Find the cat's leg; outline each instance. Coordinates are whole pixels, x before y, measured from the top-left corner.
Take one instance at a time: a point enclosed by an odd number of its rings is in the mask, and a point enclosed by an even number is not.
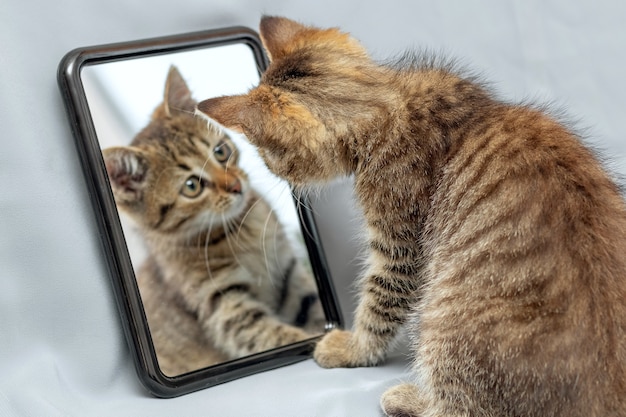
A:
[[[207,336],[217,347],[232,358],[244,356],[293,343],[312,337],[300,328],[281,322],[267,305],[255,299],[245,290],[234,289],[220,295],[219,301],[215,302],[212,309],[200,308],[198,317]]]
[[[425,403],[420,391],[416,385],[406,383],[392,387],[385,392],[382,396],[380,402],[381,407],[386,416],[393,417],[417,417],[422,416],[425,409]]]
[[[420,268],[408,267],[400,267],[397,259],[389,259],[381,260],[379,255],[370,256],[370,268],[361,284],[361,297],[356,311],[353,331],[334,330],[325,335],[318,343],[314,352],[314,358],[320,366],[328,368],[339,367],[348,367],[371,366],[378,364],[385,358],[388,348],[417,298],[417,285],[419,278]]]

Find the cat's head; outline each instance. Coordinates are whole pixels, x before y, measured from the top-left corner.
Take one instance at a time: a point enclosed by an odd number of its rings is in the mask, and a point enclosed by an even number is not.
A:
[[[260,35],[271,62],[257,87],[242,95],[214,98],[198,103],[198,112],[220,125],[242,133],[256,146],[270,169],[295,185],[324,182],[338,175],[350,174],[356,162],[352,147],[357,139],[367,134],[381,114],[381,107],[372,104],[380,100],[376,87],[380,82],[371,71],[374,66],[363,47],[352,37],[335,29],[320,29],[303,25],[285,18],[265,16],[260,23]]]
[[[241,215],[249,199],[249,187],[246,174],[238,167],[238,152],[234,144],[227,135],[209,129],[205,122],[194,116],[195,102],[188,87],[176,68],[172,67],[167,78],[163,102],[154,111],[151,121],[134,139],[130,146],[108,148],[103,151],[106,168],[118,207],[133,218],[142,229],[171,233],[180,232],[191,234],[231,220]]]

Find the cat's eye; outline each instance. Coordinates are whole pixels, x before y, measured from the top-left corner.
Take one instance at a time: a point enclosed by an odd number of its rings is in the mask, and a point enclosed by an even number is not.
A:
[[[78,49],[66,54],[59,69],[59,82],[95,207],[113,284],[126,335],[141,380],[149,391],[160,397],[170,397],[310,358],[315,343],[325,331],[342,325],[342,319],[309,202],[305,198],[293,199],[288,185],[270,174],[255,148],[244,137],[228,134],[228,140],[215,136],[216,141],[207,142],[214,162],[236,166],[248,175],[248,188],[254,193],[234,193],[232,206],[225,197],[206,204],[179,205],[164,198],[170,194],[160,188],[174,184],[160,161],[159,183],[143,184],[155,176],[135,175],[139,165],[133,162],[114,165],[128,175],[117,176],[107,172],[108,158],[136,151],[134,139],[144,128],[157,106],[166,105],[169,111],[191,114],[192,126],[199,125],[185,99],[189,97],[206,98],[245,93],[258,82],[268,63],[257,33],[241,27],[218,30]],[[251,311],[259,311],[254,302],[263,302],[254,292],[261,284],[273,299],[283,299],[283,315],[271,318],[283,328],[291,328],[292,337],[287,343],[269,327],[261,327],[257,333],[264,348],[256,351],[254,342],[226,329],[235,327],[233,310],[253,307]],[[173,259],[158,258],[160,263],[177,262],[171,269],[175,283],[158,278],[163,271],[155,262],[155,254],[138,227],[126,227],[137,222],[168,233],[159,234],[160,249],[179,255]],[[203,195],[210,180],[208,168],[205,178],[187,172],[174,191],[191,199]],[[159,139],[167,158],[184,153],[185,158],[194,158],[195,140],[204,134],[189,134],[189,139],[178,144]],[[150,187],[149,202],[124,206],[129,201],[115,198],[121,186],[127,198],[143,199],[144,185]],[[246,282],[248,274],[234,273],[233,268],[248,268],[255,278]],[[208,209],[222,205],[232,212],[213,213]],[[278,235],[289,240],[286,244],[265,239]],[[120,221],[127,214],[123,209],[133,210],[132,222]],[[176,161],[173,167],[189,171],[188,165]],[[250,297],[254,303],[237,304],[237,300]],[[206,162],[206,151],[198,153],[199,162]],[[253,232],[258,240],[241,240]],[[174,252],[182,240],[185,252]],[[214,279],[219,273],[228,275],[220,281]],[[203,210],[200,215],[189,211],[197,207]],[[234,349],[226,342],[236,340]],[[237,180],[233,189],[242,189]],[[276,285],[284,281],[293,286]],[[149,203],[153,211],[144,210]],[[262,317],[257,314],[240,317]],[[278,307],[267,304],[275,312]]]
[[[220,141],[215,147],[213,150],[213,153],[217,161],[222,163],[228,161],[232,154],[232,150],[228,143],[224,142],[225,141]]]
[[[204,184],[203,180],[196,176],[191,176],[185,181],[181,190],[181,194],[189,198],[193,198],[197,197],[201,194],[204,189]]]

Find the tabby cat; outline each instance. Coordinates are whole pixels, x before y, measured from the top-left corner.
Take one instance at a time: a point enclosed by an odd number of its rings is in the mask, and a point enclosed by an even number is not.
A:
[[[236,358],[313,337],[307,331],[321,333],[324,317],[313,277],[295,255],[278,220],[268,204],[249,184],[247,175],[238,165],[238,151],[229,136],[208,129],[206,124],[193,114],[196,105],[186,84],[176,68],[172,67],[167,77],[163,103],[156,108],[148,125],[135,137],[130,146],[109,148],[104,151],[106,167],[118,207],[133,220],[145,242],[148,255],[136,276],[160,367],[166,375],[176,375],[195,370],[226,360]]]
[[[620,191],[590,150],[571,131],[542,109],[500,101],[483,85],[442,60],[417,56],[392,64],[375,63],[355,39],[336,29],[317,29],[280,17],[263,17],[259,31],[271,62],[259,85],[243,95],[210,99],[199,103],[198,110],[218,124],[244,133],[259,150],[269,168],[298,187],[322,183],[336,176],[352,175],[366,222],[369,256],[352,331],[334,330],[323,336],[313,355],[322,367],[355,367],[380,364],[401,325],[405,324],[413,339],[415,382],[388,389],[380,403],[388,416],[626,416],[626,207]]]

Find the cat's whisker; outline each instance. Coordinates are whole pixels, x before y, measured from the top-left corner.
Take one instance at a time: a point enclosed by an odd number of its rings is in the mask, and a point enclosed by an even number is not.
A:
[[[207,227],[205,228],[206,232],[205,242],[203,246],[204,260],[205,267],[208,275],[209,281],[208,279],[209,285],[216,287],[217,285],[214,280],[213,277],[211,266],[209,250],[211,238],[211,236],[213,229],[215,214],[210,212],[210,216],[206,219]]]
[[[212,278],[211,275],[210,263],[209,254],[209,245],[212,227],[210,222],[209,221],[209,226],[206,231],[206,234],[204,243],[203,247],[204,255],[204,261],[206,270],[209,275],[210,278]]]
[[[256,205],[262,202],[261,198],[257,198],[250,206],[243,217],[239,224],[239,227],[237,232],[238,234],[241,232],[241,228],[245,222],[247,218],[252,212]]]
[[[219,136],[225,136],[226,132],[225,128],[215,120],[211,118],[205,114],[201,112],[196,108],[194,112],[195,116],[201,118],[207,123],[207,127],[209,131]]]
[[[280,221],[276,220],[274,226],[273,236],[274,252],[274,261],[276,266],[280,266],[279,250],[278,245],[279,241],[278,238]],[[274,209],[270,208],[270,215],[274,215],[275,218]]]
[[[245,236],[241,236],[241,222],[234,219],[224,220],[227,222],[229,231],[228,237],[234,239],[234,242],[233,242],[240,251],[246,249],[246,243],[244,239]],[[236,258],[237,255],[234,251],[233,254]]]
[[[183,113],[194,116],[196,113],[195,109],[192,111],[187,109],[183,107],[171,105],[168,107],[172,110],[176,110],[178,112]]]
[[[244,270],[251,276],[255,276],[255,272],[250,270],[245,262],[242,261],[238,255],[243,248],[245,251],[245,245],[240,238],[239,232],[240,228],[237,227],[236,220],[232,219],[226,219],[224,214],[222,216],[222,221],[224,226],[227,231],[226,236],[227,243],[231,251],[231,253],[237,265]],[[240,250],[236,250],[233,245],[232,239],[235,239],[235,244]],[[238,233],[233,237],[231,236],[233,231],[238,230]],[[263,285],[260,281],[258,285]]]
[[[210,163],[210,157],[207,157],[204,162],[200,169],[201,172],[204,177],[208,177],[209,176],[206,170],[207,165]]]
[[[272,192],[279,187],[281,187],[277,194],[277,200],[281,200],[285,192],[292,192],[286,181],[278,180],[272,186],[268,188],[268,192]],[[280,260],[278,259],[279,253],[277,246],[278,244],[278,229],[280,225],[280,221],[276,221],[274,227],[274,243],[275,251],[274,255],[276,261],[276,265],[280,265]],[[273,206],[269,203],[270,211],[269,215],[273,215],[277,220],[278,218],[277,213]]]
[[[312,232],[308,227],[308,223],[303,217],[303,210],[307,210],[313,212],[313,210],[308,202],[308,198],[303,202],[302,195],[302,190],[291,189],[293,190],[291,192],[296,201],[297,213],[299,220],[304,232],[311,240],[316,241],[315,236]]]
[[[235,153],[234,151],[228,158],[224,166],[225,166],[225,172],[228,172],[229,169],[231,164],[236,164],[234,157]]]
[[[262,249],[264,257],[266,270],[267,270],[267,275],[269,278],[270,282],[274,287],[274,283],[272,279],[272,275],[268,258],[266,240],[267,227],[272,217],[272,211],[270,210],[265,220],[263,228],[261,240],[262,244]]]
[[[221,216],[222,220],[222,225],[224,229],[225,233],[225,238],[228,245],[230,249],[231,253],[237,264],[245,268],[245,264],[238,258],[237,253],[238,252],[233,246],[232,238],[231,236],[232,232],[231,227],[235,227],[234,226],[231,219],[226,219],[226,217],[222,212]]]

